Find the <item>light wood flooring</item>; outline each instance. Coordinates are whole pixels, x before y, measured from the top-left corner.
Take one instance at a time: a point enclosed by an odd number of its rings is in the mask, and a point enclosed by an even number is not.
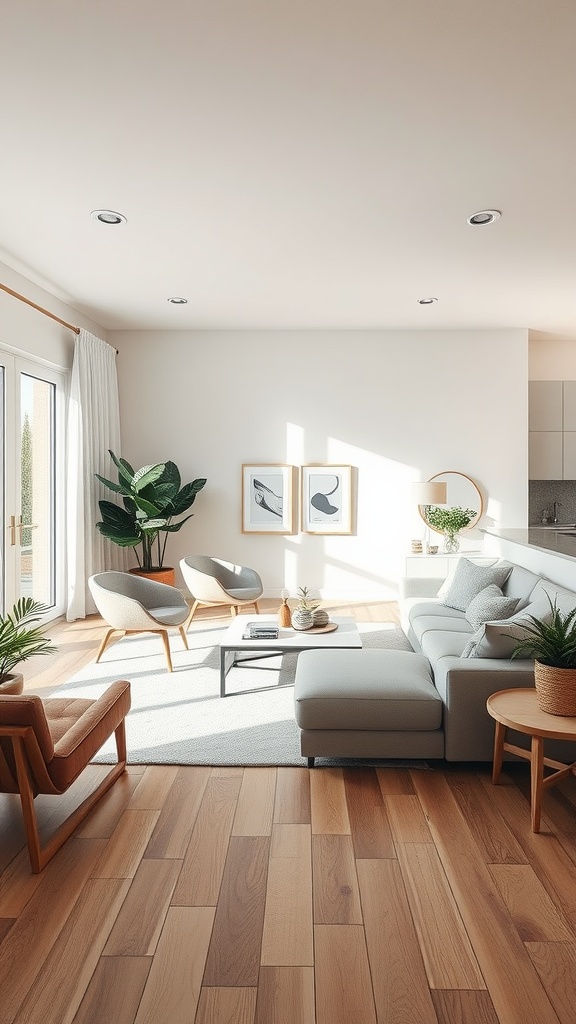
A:
[[[573,1024],[576,1020],[576,779],[567,780],[544,794],[543,833],[530,833],[527,765],[509,766],[498,787],[491,786],[488,766],[433,763],[428,771],[393,768],[275,768],[131,767],[39,877],[30,875],[17,801],[0,796],[0,1024],[363,1024]],[[98,618],[52,627],[61,649],[57,657],[28,663],[28,689],[47,693],[93,657],[104,626]],[[336,610],[376,621],[397,619],[395,605],[361,606]],[[43,824],[48,832],[69,808],[68,795],[42,804]],[[100,770],[94,765],[78,789],[94,784]]]

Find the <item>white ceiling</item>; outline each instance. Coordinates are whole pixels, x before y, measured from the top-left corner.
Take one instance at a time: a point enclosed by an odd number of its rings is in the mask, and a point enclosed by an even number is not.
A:
[[[107,328],[525,328],[576,339],[576,5],[571,0],[22,0],[4,6],[0,36],[0,259]],[[503,211],[496,225],[472,229],[466,216],[488,207]],[[124,213],[128,224],[106,228],[89,216],[103,207]],[[168,296],[186,296],[187,306],[170,306]],[[416,304],[423,295],[439,298],[432,307]]]

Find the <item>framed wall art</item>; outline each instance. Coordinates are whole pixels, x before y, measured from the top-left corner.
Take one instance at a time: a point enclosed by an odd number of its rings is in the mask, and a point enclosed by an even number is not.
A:
[[[293,534],[294,466],[281,464],[243,464],[242,469],[242,533]]]
[[[301,466],[302,527],[304,533],[343,535],[352,533],[352,466],[318,464]]]

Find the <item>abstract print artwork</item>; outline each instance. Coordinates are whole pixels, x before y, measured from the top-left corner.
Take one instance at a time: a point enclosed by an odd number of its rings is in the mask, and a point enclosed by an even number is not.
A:
[[[248,465],[242,466],[242,532],[279,533],[285,534],[293,532],[293,481],[294,467],[280,464],[268,464]]]
[[[302,467],[302,532],[324,534],[350,534],[352,530],[352,467],[332,465],[308,465]]]

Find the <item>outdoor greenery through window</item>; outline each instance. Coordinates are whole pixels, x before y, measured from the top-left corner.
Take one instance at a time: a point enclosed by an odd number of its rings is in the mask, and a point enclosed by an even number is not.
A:
[[[20,376],[20,395],[21,427],[20,450],[21,525],[19,529],[20,559],[20,594],[48,605],[54,605],[54,528],[54,414],[55,388],[52,383],[22,372]]]

